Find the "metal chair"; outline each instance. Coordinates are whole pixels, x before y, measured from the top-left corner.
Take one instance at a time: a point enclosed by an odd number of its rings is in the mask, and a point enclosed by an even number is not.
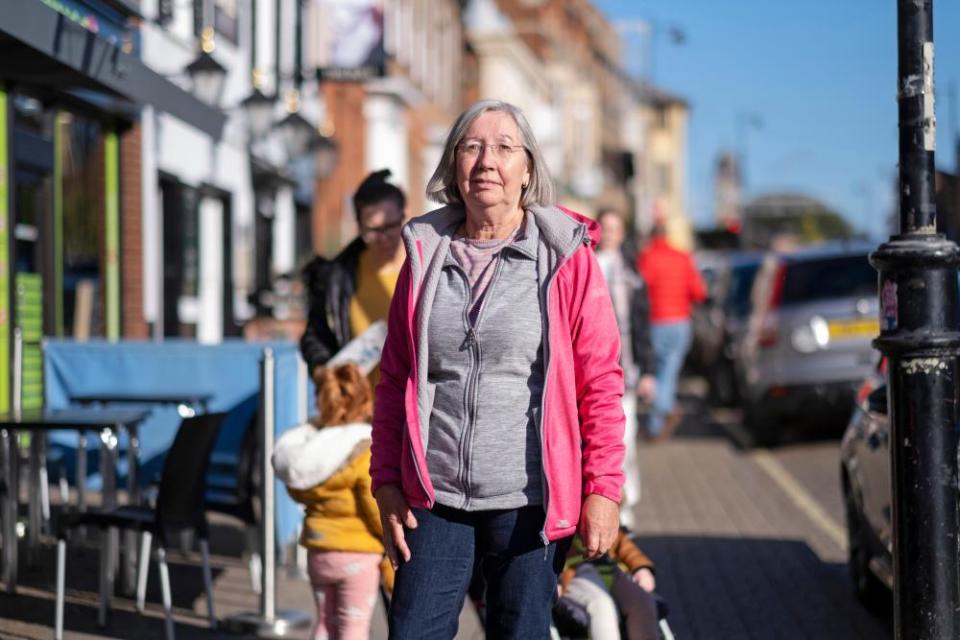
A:
[[[252,590],[259,595],[261,589],[260,578],[262,567],[260,552],[259,525],[261,517],[261,485],[260,470],[257,462],[260,449],[257,434],[257,413],[255,404],[253,413],[245,422],[238,450],[235,454],[220,459],[215,455],[209,472],[206,477],[206,511],[224,514],[239,520],[244,524],[246,550]]]
[[[212,591],[212,581],[209,561],[208,528],[205,515],[203,485],[212,448],[225,413],[212,413],[185,418],[181,423],[164,464],[155,508],[134,505],[66,514],[60,518],[58,527],[55,626],[55,639],[62,640],[65,581],[66,538],[68,530],[82,526],[98,526],[104,542],[101,547],[98,624],[105,627],[109,596],[112,591],[114,567],[112,567],[114,531],[118,529],[136,530],[142,534],[137,586],[137,610],[143,613],[151,543],[154,537],[158,540],[156,553],[159,569],[167,640],[174,640],[169,574],[166,561],[167,535],[171,530],[195,530],[199,537],[203,563],[203,575],[211,629],[216,627]]]

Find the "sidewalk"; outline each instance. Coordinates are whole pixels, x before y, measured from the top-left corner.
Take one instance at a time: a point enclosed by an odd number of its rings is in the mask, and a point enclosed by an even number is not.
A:
[[[670,623],[678,638],[728,639],[741,638],[815,639],[833,638],[846,640],[890,637],[889,623],[872,617],[854,600],[845,565],[846,552],[837,535],[819,525],[771,479],[763,465],[765,451],[740,450],[709,417],[698,402],[687,398],[690,414],[673,440],[661,445],[643,447],[640,452],[644,496],[635,512],[639,545],[656,561],[658,590],[670,604]]]
[[[670,604],[670,623],[679,640],[781,639],[832,638],[848,640],[890,637],[890,622],[871,617],[853,598],[846,571],[842,537],[821,525],[773,480],[764,466],[764,452],[739,449],[709,417],[698,400],[686,397],[689,415],[672,441],[640,450],[644,494],[636,512],[638,542],[657,564],[658,589]],[[71,546],[68,556],[66,626],[68,639],[118,638],[148,640],[163,638],[163,622],[156,566],[151,566],[146,617],[136,614],[132,598],[114,598],[113,614],[105,631],[96,627],[97,550]],[[0,638],[50,639],[53,619],[54,548],[43,546],[37,568],[21,567],[21,584],[16,595],[0,593]],[[214,519],[211,544],[217,617],[258,609],[258,598],[251,589],[247,567],[241,557],[243,531],[234,520]],[[170,557],[177,637],[185,640],[236,637],[206,629],[206,611],[198,553],[184,557],[174,549]],[[278,569],[277,609],[314,610],[307,581]],[[459,639],[478,640],[484,636],[470,608],[462,615]],[[375,615],[371,638],[387,638],[382,609]],[[287,637],[308,638],[306,630]]]

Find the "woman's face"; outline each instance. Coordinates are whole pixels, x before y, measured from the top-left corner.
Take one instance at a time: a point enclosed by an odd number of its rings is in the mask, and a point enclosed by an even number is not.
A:
[[[523,141],[513,117],[504,112],[490,111],[482,114],[469,127],[456,152],[457,182],[461,196],[468,211],[486,210],[500,208],[510,211],[518,208],[523,187],[530,179],[528,156],[522,147]]]
[[[359,220],[360,234],[369,251],[377,258],[385,261],[394,257],[399,249],[401,238],[401,230],[405,215],[396,202],[390,198],[361,208],[359,214]]]

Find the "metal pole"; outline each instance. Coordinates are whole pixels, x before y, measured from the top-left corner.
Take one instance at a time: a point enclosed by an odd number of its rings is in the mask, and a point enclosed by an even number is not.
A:
[[[898,0],[898,94],[900,129],[900,232],[871,255],[871,263],[879,270],[881,335],[874,343],[889,359],[893,505],[894,623],[896,639],[945,640],[960,637],[958,549],[960,542],[960,520],[958,516],[957,437],[960,334],[957,330],[958,285],[956,267],[960,259],[958,247],[936,231],[934,176],[935,118],[934,114],[932,0]]]
[[[224,620],[224,628],[230,632],[256,635],[261,638],[287,638],[310,625],[312,619],[309,614],[296,610],[275,610],[276,545],[275,540],[275,479],[271,459],[274,446],[275,420],[275,359],[273,349],[268,347],[263,350],[261,369],[260,413],[258,443],[260,447],[259,463],[262,481],[260,536],[262,558],[260,604],[258,612],[246,612],[233,615]]]
[[[274,476],[270,461],[274,444],[274,358],[272,349],[265,348],[262,368],[263,382],[262,430],[261,465],[262,491],[261,543],[262,571],[261,577],[260,612],[265,620],[272,621],[275,616],[275,520],[274,516],[275,508]]]

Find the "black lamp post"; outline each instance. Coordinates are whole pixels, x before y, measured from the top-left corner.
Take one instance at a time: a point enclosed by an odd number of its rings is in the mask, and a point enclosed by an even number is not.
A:
[[[313,154],[314,162],[314,176],[319,179],[323,179],[329,177],[335,169],[339,158],[339,147],[332,137],[321,135],[317,135],[313,143],[310,148]]]
[[[218,107],[225,84],[227,71],[225,67],[215,60],[207,50],[201,50],[196,59],[184,69],[191,79],[194,94],[202,101],[211,106]]]
[[[293,158],[303,154],[314,142],[319,135],[316,130],[297,110],[290,113],[275,125],[286,149],[289,157]]]
[[[272,120],[276,99],[266,95],[258,88],[254,88],[250,95],[241,102],[240,105],[245,114],[249,130],[254,138],[259,138],[266,134],[272,124]]]
[[[935,135],[932,0],[898,0],[898,63],[900,231],[871,255],[871,263],[879,270],[881,335],[874,343],[888,358],[891,436],[890,448],[893,488],[894,637],[898,640],[946,640],[960,637],[960,569],[958,565],[958,542],[960,538],[957,473],[960,366],[960,334],[958,330],[957,266],[960,261],[958,246],[937,232],[934,178]]]

